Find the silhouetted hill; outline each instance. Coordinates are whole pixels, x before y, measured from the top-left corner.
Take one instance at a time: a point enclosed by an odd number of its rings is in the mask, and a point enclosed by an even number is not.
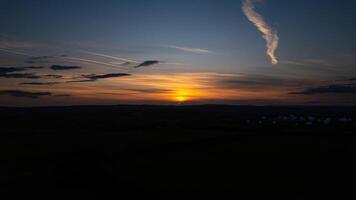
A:
[[[353,159],[356,155],[356,107],[304,107],[300,106],[266,107],[209,105],[201,106],[121,106],[92,106],[25,108],[0,108],[1,132],[0,136],[1,172],[0,179],[1,191],[14,197],[29,196],[50,199],[64,198],[69,195],[80,198],[99,198],[104,199],[113,196],[117,199],[128,195],[131,199],[142,196],[163,199],[202,198],[213,197],[218,199],[251,198],[258,196],[282,196],[289,199],[314,195],[318,197],[327,195],[330,190],[351,190],[354,184],[346,182],[355,178]]]

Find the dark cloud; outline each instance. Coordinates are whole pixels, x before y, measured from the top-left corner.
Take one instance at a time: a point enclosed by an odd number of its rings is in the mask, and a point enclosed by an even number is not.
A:
[[[28,69],[43,69],[46,67],[42,66],[27,66],[29,67],[23,67],[27,70]]]
[[[337,84],[333,85],[323,86],[318,87],[308,88],[304,89],[303,91],[290,93],[291,94],[313,95],[316,94],[355,94],[356,92],[356,85],[350,84]]]
[[[76,66],[72,66],[58,65],[52,65],[50,68],[50,69],[55,70],[70,70],[79,69],[82,67]]]
[[[41,66],[29,66],[25,67],[0,67],[0,77],[3,78],[23,78],[34,79],[38,79],[42,77],[31,73],[13,73],[15,72],[26,71],[30,69],[42,69],[45,67]]]
[[[41,66],[29,66],[25,67],[0,67],[0,75],[2,74],[6,74],[10,73],[15,72],[25,71],[29,69],[42,69],[45,67]]]
[[[315,82],[313,81],[301,79],[290,79],[275,77],[264,76],[246,75],[240,75],[242,76],[223,77],[225,76],[220,77],[216,77],[215,84],[222,86],[220,87],[235,89],[259,90],[278,88],[288,88],[305,87]]]
[[[51,59],[55,57],[52,56],[31,56],[33,57],[29,57],[27,61],[23,61],[28,64],[43,63],[49,63],[48,59]]]
[[[22,67],[23,68],[8,67],[0,67],[0,75],[2,74],[13,73],[11,72],[25,71],[26,69]]]
[[[81,77],[86,79],[82,80],[67,81],[67,83],[73,83],[88,82],[92,82],[96,81],[100,79],[105,79],[121,77],[127,76],[131,76],[131,74],[125,73],[112,73],[108,74],[104,74],[100,75],[95,74],[83,75]]]
[[[21,78],[34,79],[38,79],[43,77],[34,74],[28,73],[11,73],[9,74],[0,74],[0,77],[5,78]]]
[[[0,95],[6,95],[15,97],[32,98],[37,98],[45,96],[49,96],[53,94],[49,92],[31,92],[19,90],[2,90],[1,92],[0,90]]]
[[[145,61],[140,64],[134,67],[138,68],[141,67],[146,67],[158,64],[160,63],[160,61],[154,60],[149,60]]]
[[[143,93],[164,93],[171,92],[174,90],[165,89],[149,88],[147,89],[124,89],[126,90],[134,92]]]
[[[346,81],[352,82],[356,82],[356,78],[352,78],[345,80]]]
[[[53,96],[57,97],[71,97],[73,95],[65,94],[60,94],[56,95]]]
[[[61,84],[61,82],[23,82],[25,83],[21,83],[21,85],[52,85]]]
[[[44,75],[41,77],[46,78],[60,79],[64,77],[61,75],[54,75],[50,74],[48,75]]]
[[[84,80],[77,80],[67,81],[64,83],[77,83],[90,82],[94,82],[95,80],[90,79],[86,79]]]
[[[96,75],[97,74],[83,75],[84,78],[92,79],[93,80],[102,79],[113,78],[126,76],[130,76],[132,74],[122,73],[109,73],[111,74]]]

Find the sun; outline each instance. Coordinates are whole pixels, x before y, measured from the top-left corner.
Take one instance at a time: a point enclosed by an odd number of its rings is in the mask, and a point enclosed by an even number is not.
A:
[[[185,90],[180,90],[176,91],[173,95],[174,102],[175,101],[179,103],[182,103],[187,101],[189,100],[191,95],[189,91]]]
[[[185,96],[177,96],[176,95],[175,100],[180,103],[187,101],[189,99]]]

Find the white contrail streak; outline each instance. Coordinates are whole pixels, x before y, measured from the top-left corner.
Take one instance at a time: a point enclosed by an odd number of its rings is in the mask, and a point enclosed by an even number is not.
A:
[[[243,2],[242,9],[244,13],[248,19],[250,21],[254,24],[263,35],[263,37],[266,41],[267,50],[267,54],[270,58],[273,65],[278,64],[278,61],[276,55],[275,57],[275,52],[278,46],[279,38],[278,36],[264,20],[262,16],[258,13],[255,11],[255,7],[253,3],[254,0],[244,0]]]
[[[98,53],[87,51],[80,50],[80,52],[82,52],[93,55],[104,57],[113,59],[122,61],[126,62],[139,63],[140,63],[140,62],[133,60],[123,58],[107,55]]]
[[[12,54],[18,55],[31,57],[32,55],[24,53],[13,51],[5,49],[1,49],[0,47],[0,51]]]
[[[102,62],[93,60],[80,58],[74,57],[64,57],[61,59],[66,59],[71,60],[84,62],[89,63],[91,63],[105,65],[107,67],[109,66],[116,69],[118,68],[118,66],[113,64]]]
[[[197,48],[181,47],[173,45],[169,45],[171,46],[166,46],[173,49],[174,49],[183,51],[188,52],[200,54],[208,54],[213,52],[211,51],[206,49],[198,48]]]

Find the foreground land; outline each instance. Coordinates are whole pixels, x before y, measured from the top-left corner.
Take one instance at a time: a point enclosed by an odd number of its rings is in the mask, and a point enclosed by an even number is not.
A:
[[[119,198],[128,196],[132,199],[143,196],[159,199],[180,199],[193,197],[198,200],[207,197],[219,199],[230,199],[243,196],[243,199],[251,199],[257,196],[276,195],[291,199],[302,199],[307,196],[326,196],[332,191],[338,191],[338,195],[354,190],[356,147],[356,107],[255,107],[221,106],[86,106],[82,107],[14,108],[0,108],[1,131],[0,138],[0,185],[2,194],[10,194],[14,197],[23,196],[35,196],[48,199],[63,199],[69,195],[83,199],[90,198],[105,199],[112,196]]]

